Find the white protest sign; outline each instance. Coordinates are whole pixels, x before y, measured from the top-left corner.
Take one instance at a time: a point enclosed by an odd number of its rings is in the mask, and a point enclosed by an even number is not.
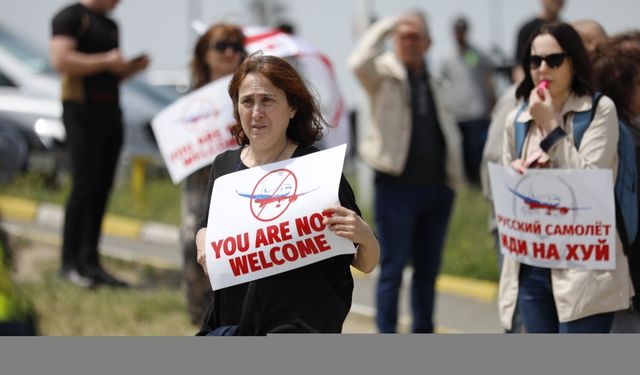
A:
[[[179,182],[187,176],[197,170],[212,163],[218,154],[237,145],[230,133],[229,128],[234,123],[232,102],[227,91],[227,87],[232,75],[228,75],[204,86],[181,98],[157,114],[152,121],[152,128],[165,163],[174,184]]]
[[[526,264],[547,268],[614,269],[616,265],[616,231],[612,173],[609,169],[587,170],[545,169],[528,169],[524,175],[517,174],[512,168],[489,163],[489,168],[494,206],[502,253]]]
[[[213,290],[220,289],[277,274],[339,255],[356,253],[352,242],[336,235],[322,224],[324,217],[329,214],[323,209],[339,204],[338,192],[346,149],[346,144],[330,149],[267,165],[248,169],[225,175],[216,180],[213,188],[206,235],[205,249],[208,272]]]
[[[229,131],[229,127],[234,123],[232,102],[228,95],[227,87],[232,75],[230,75],[213,82],[181,98],[156,115],[152,121],[152,128],[160,150],[172,180],[176,184],[193,172],[211,163],[219,153],[237,146]],[[321,146],[327,148],[350,142],[350,122],[344,101],[338,85],[332,65],[327,56],[301,38],[267,27],[246,27],[242,29],[246,36],[245,47],[249,54],[259,50],[266,54],[287,58],[309,84],[309,89],[318,101],[322,115],[329,126],[324,126]]]

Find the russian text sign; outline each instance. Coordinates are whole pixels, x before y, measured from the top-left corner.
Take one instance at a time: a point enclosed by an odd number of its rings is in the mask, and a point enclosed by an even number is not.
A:
[[[505,167],[490,163],[489,168],[493,196],[493,200],[502,253],[526,264],[549,268],[602,269],[614,269],[616,264],[615,252],[616,246],[615,212],[612,174],[611,170],[528,169],[522,176],[509,167]]]

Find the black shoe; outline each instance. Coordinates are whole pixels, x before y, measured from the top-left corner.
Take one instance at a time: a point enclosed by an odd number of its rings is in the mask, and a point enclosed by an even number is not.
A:
[[[63,280],[80,287],[85,288],[93,288],[96,286],[93,279],[83,275],[75,268],[64,268],[59,272],[59,277]]]
[[[127,288],[131,286],[129,284],[116,278],[108,273],[101,267],[88,267],[83,270],[83,274],[92,280],[98,286],[102,285],[117,288]]]

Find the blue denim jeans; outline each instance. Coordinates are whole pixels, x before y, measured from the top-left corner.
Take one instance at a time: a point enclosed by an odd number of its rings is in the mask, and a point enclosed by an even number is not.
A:
[[[411,287],[411,299],[413,320],[412,331],[418,333],[432,333],[434,326],[432,318],[434,306],[436,277],[439,271],[442,249],[454,197],[453,191],[442,183],[430,186],[416,186],[388,185],[377,182],[374,199],[376,222],[381,247],[380,270],[376,293],[376,323],[380,333],[395,333],[397,328],[399,293],[402,281],[403,270],[410,260],[413,266],[413,273]]]
[[[236,336],[238,331],[238,325],[234,325],[232,326],[221,326],[214,329],[210,331],[205,335],[207,336]]]
[[[521,263],[520,267],[518,301],[519,311],[527,333],[609,333],[613,322],[614,312],[598,314],[564,323],[558,322],[558,316],[552,290],[550,269],[530,266]]]

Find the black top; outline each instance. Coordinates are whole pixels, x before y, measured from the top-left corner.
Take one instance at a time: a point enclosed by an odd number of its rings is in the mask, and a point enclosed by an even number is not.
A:
[[[388,185],[397,184],[417,186],[425,186],[445,183],[446,179],[445,166],[446,154],[446,144],[441,129],[437,110],[434,102],[428,74],[425,67],[419,75],[407,70],[411,92],[412,122],[411,135],[408,156],[402,174],[398,176],[394,176],[381,172],[376,172],[376,183],[382,183]]]
[[[514,65],[520,65],[523,57],[526,51],[524,50],[532,35],[547,22],[537,17],[522,25],[519,30],[517,38],[516,52]]]
[[[342,325],[351,307],[353,283],[350,267],[353,255],[339,255],[303,267],[254,281],[215,291],[213,301],[208,307],[201,332],[205,332],[220,326],[239,325],[238,335],[265,335],[269,333],[300,332],[341,333]],[[215,180],[223,175],[248,168],[240,161],[241,148],[219,154],[213,162],[209,179],[207,209],[200,222],[200,228],[206,227],[209,213],[210,198]],[[355,196],[346,179],[342,175],[339,190],[339,198],[341,205],[361,214],[355,202]],[[315,147],[297,147],[292,157],[298,157],[318,151]]]
[[[52,21],[52,36],[61,35],[72,37],[77,41],[76,50],[83,53],[102,53],[118,47],[118,28],[116,23],[102,14],[98,14],[78,2],[63,9],[55,15]],[[65,101],[85,103],[118,104],[119,98],[118,86],[120,79],[116,75],[106,72],[96,74],[83,77],[63,76],[63,88],[62,96]]]

